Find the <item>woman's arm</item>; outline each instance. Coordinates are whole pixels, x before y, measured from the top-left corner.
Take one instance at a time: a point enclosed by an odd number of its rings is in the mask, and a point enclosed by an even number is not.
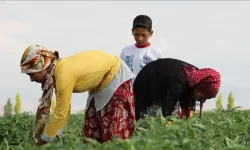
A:
[[[185,91],[184,91],[185,89],[182,83],[177,81],[175,81],[170,84],[166,90],[166,95],[162,100],[162,112],[164,117],[171,115],[175,108],[177,102],[182,100],[181,99],[182,95]]]
[[[41,139],[46,142],[52,142],[56,136],[56,135],[60,135],[63,131],[67,123],[68,119],[70,115],[71,107],[71,100],[74,84],[75,86],[75,79],[72,77],[67,77],[67,79],[65,78],[58,78],[56,81],[56,105],[55,109],[51,118],[47,123],[41,136]]]

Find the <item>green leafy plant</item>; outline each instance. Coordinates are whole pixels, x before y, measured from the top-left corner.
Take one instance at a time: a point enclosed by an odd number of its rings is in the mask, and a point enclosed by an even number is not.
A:
[[[238,109],[227,110],[223,110],[208,111],[203,113],[203,117],[202,120],[198,118],[198,113],[195,113],[193,117],[187,120],[183,120],[173,117],[168,117],[164,118],[159,112],[156,118],[149,117],[138,121],[137,124],[136,130],[131,138],[127,140],[123,140],[115,138],[111,141],[102,144],[88,138],[89,144],[83,144],[82,129],[84,121],[84,114],[71,115],[68,124],[64,131],[64,133],[53,142],[37,148],[32,138],[32,133],[35,117],[30,114],[26,113],[15,115],[11,118],[0,118],[0,148],[6,150],[32,150],[36,149],[41,150],[52,150],[56,149],[65,150],[75,150],[79,149],[98,150],[108,150],[112,149],[127,150],[151,150],[155,149],[160,150],[199,150],[203,149],[210,150],[250,150],[250,111],[246,110],[236,110]],[[167,120],[170,119],[174,121],[173,125],[168,125]]]

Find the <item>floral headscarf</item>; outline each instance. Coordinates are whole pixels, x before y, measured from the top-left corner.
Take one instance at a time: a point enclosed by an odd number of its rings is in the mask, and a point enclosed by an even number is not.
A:
[[[47,69],[47,73],[45,82],[42,87],[43,93],[41,98],[40,99],[40,103],[37,110],[36,117],[36,122],[34,132],[34,138],[37,143],[38,141],[46,123],[46,119],[48,118],[50,114],[51,100],[53,95],[54,85],[54,77],[55,63],[60,59],[57,51],[51,51],[47,49],[40,45],[32,45],[27,48],[24,53],[22,57],[20,65],[21,67],[21,72],[24,73],[35,73],[40,72]]]
[[[53,63],[52,59],[58,59],[59,57],[59,55],[57,51],[50,51],[43,47],[44,46],[38,45],[32,45],[27,48],[24,53],[21,60],[21,72],[24,73],[34,73],[42,71],[46,69],[52,63]]]

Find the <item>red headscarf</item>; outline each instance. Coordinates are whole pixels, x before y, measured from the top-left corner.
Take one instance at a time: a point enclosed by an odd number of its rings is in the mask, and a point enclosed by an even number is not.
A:
[[[213,69],[209,68],[204,68],[197,70],[188,66],[185,66],[185,69],[187,73],[187,80],[190,87],[194,88],[203,94],[207,100],[208,99],[215,98],[218,93],[220,86],[221,82],[221,78],[220,73]]]
[[[190,76],[188,78],[189,85],[190,87],[194,87],[206,97],[206,99],[215,98],[218,92],[220,87],[221,81],[220,73],[212,69],[208,68],[204,68],[195,72]]]
[[[221,81],[221,77],[219,72],[213,69],[209,68],[204,68],[197,70],[194,68],[190,66],[185,65],[185,67],[184,67],[187,74],[187,80],[190,87],[194,88],[198,91],[202,93],[205,97],[204,101],[201,101],[200,106],[200,118],[201,116],[203,104],[207,98],[208,99],[215,98],[218,93],[220,87]]]

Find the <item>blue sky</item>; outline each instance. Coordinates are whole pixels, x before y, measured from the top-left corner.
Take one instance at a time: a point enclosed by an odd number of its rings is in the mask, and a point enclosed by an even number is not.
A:
[[[165,57],[174,57],[191,63],[199,67],[211,67],[220,71],[222,75],[222,84],[221,91],[224,96],[224,103],[225,107],[228,91],[233,90],[236,100],[236,104],[244,107],[249,108],[250,103],[247,99],[250,88],[250,59],[249,43],[250,35],[250,23],[249,19],[250,15],[250,2],[246,1],[201,1],[180,1],[176,2],[172,1],[163,1],[159,2],[149,1],[139,1],[135,2],[129,1],[120,2],[110,1],[97,2],[77,1],[70,2],[64,1],[42,2],[0,1],[0,65],[1,69],[0,88],[0,116],[2,109],[9,96],[14,103],[16,93],[20,92],[23,102],[23,110],[34,111],[38,103],[38,99],[41,95],[41,89],[39,84],[31,83],[28,76],[20,73],[19,63],[23,52],[29,45],[40,44],[50,49],[55,49],[59,51],[62,58],[81,51],[93,49],[97,49],[105,51],[115,55],[120,55],[122,48],[126,45],[135,43],[131,34],[132,22],[135,16],[141,14],[149,15],[153,21],[153,26],[154,34],[150,42],[155,46],[161,48]],[[82,94],[74,94],[72,102],[72,112],[75,112],[85,107],[87,93]],[[209,100],[205,106],[207,110],[215,107],[215,100]]]

